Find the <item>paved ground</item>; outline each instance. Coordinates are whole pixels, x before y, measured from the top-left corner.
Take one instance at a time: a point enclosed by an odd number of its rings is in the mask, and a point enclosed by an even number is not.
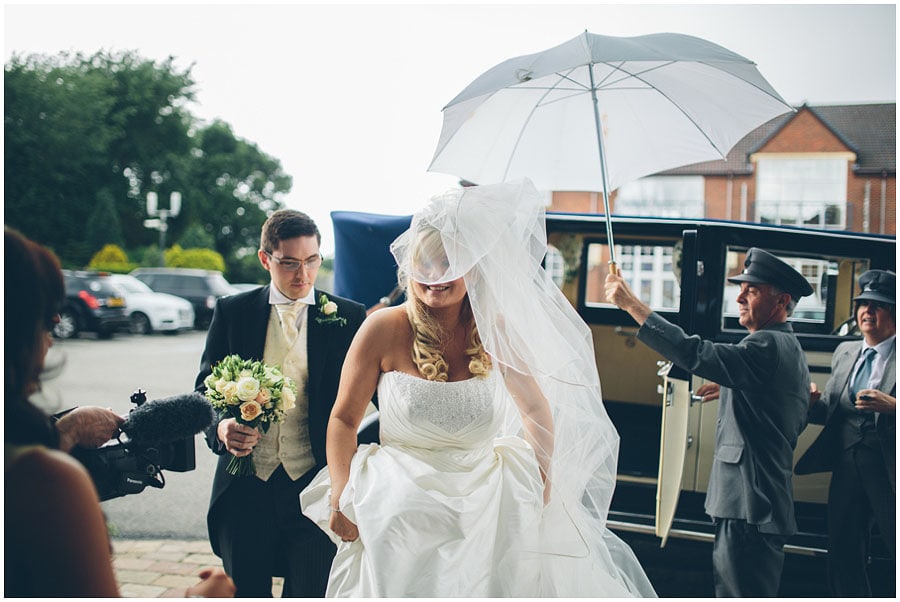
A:
[[[198,581],[197,575],[202,568],[222,566],[220,559],[213,554],[207,540],[141,539],[119,539],[113,538],[114,566],[122,597],[130,598],[183,598],[187,587]],[[273,588],[274,596],[280,596],[282,580],[278,577]]]

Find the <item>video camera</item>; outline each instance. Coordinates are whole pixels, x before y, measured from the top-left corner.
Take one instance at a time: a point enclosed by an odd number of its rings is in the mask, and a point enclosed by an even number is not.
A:
[[[197,393],[148,402],[146,393],[138,388],[129,398],[134,405],[121,428],[121,432],[116,438],[96,449],[75,448],[72,453],[87,469],[97,489],[101,501],[142,492],[147,486],[160,489],[166,485],[163,470],[185,472],[196,469],[194,435],[203,430],[212,422],[214,414],[208,401]]]

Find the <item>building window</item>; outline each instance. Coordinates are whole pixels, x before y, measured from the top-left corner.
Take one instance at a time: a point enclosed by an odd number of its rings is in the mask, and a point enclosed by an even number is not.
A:
[[[632,289],[655,311],[678,312],[680,303],[679,277],[673,270],[673,247],[660,245],[616,245],[616,258],[620,273]],[[591,243],[588,248],[587,282],[585,304],[590,307],[610,306],[606,301],[604,283],[608,268],[609,252],[608,245],[601,243]]]
[[[844,229],[846,224],[847,182],[847,158],[823,158],[758,158],[757,163],[757,183],[756,218],[761,224],[794,225],[825,229]]]
[[[675,218],[695,218],[700,219],[704,217],[704,180],[702,176],[650,176],[625,184],[618,189],[615,202],[615,214]]]

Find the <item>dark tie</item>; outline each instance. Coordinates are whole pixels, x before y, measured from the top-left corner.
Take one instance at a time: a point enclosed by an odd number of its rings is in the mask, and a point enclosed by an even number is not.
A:
[[[876,353],[875,348],[867,348],[864,353],[863,361],[856,373],[850,390],[851,396],[851,400],[855,401],[860,390],[868,388],[868,384],[872,371],[872,367]]]

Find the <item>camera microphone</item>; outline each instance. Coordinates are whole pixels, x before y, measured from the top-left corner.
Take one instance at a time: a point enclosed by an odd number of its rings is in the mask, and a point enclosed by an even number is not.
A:
[[[188,439],[207,428],[213,421],[215,417],[214,411],[209,401],[199,393],[193,392],[188,394],[183,394],[144,403],[131,410],[120,429],[131,439],[129,444],[142,447],[157,446],[183,439]]]

